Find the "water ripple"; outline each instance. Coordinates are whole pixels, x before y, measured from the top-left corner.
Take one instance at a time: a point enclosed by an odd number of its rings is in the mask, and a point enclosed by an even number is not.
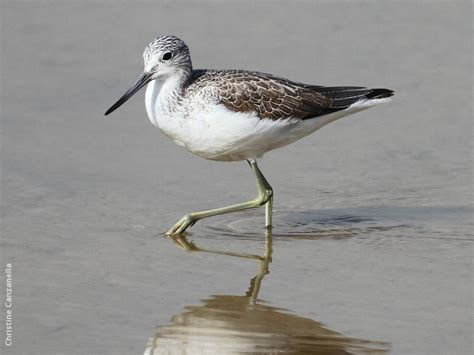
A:
[[[373,236],[378,238],[397,237],[395,238],[407,237],[430,238],[473,241],[472,226],[466,223],[472,213],[472,208],[404,207],[363,207],[359,208],[314,210],[308,211],[282,211],[274,213],[273,235],[275,239],[285,240],[302,239],[349,239],[354,238],[365,239]],[[206,220],[198,233],[204,235],[208,238],[216,238],[224,236],[230,236],[245,239],[260,239],[263,227],[263,215],[255,211],[249,211],[241,214],[230,214],[213,223],[210,219]],[[446,232],[445,225],[450,225],[449,233]]]

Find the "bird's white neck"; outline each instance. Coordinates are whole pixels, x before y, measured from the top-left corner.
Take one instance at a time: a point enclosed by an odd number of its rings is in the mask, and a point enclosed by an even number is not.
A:
[[[153,125],[159,126],[159,119],[168,116],[178,108],[183,92],[184,86],[186,83],[186,77],[176,75],[163,80],[156,79],[149,83],[146,90],[145,102],[148,115]]]

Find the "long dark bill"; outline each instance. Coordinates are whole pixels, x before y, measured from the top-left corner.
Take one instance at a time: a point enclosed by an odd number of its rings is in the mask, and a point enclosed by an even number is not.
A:
[[[105,112],[105,116],[113,112],[114,111],[124,103],[144,86],[152,80],[151,75],[152,74],[147,73],[143,73],[132,87],[115,103]]]

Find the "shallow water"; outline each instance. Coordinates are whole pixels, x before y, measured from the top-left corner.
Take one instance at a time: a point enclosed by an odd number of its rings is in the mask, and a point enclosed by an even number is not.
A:
[[[108,354],[215,353],[428,354],[472,354],[472,247],[473,243],[472,168],[471,4],[467,1],[400,2],[335,2],[209,3],[204,4],[139,2],[35,2],[6,1],[2,9],[2,232],[1,247],[3,263],[12,263],[14,304],[13,347],[3,347],[2,354]],[[141,70],[141,50],[158,33],[176,33],[189,43],[195,67],[255,69],[314,84],[386,86],[398,92],[391,103],[330,124],[310,137],[265,156],[260,165],[275,191],[274,228],[270,234],[263,229],[264,211],[260,209],[200,221],[181,239],[161,235],[185,213],[245,201],[256,194],[252,175],[245,163],[215,163],[193,157],[165,138],[147,120],[141,93],[106,119],[102,113],[126,90]]]
[[[194,353],[312,353],[337,354],[385,354],[390,348],[388,343],[369,341],[347,337],[326,327],[317,321],[299,316],[288,310],[272,306],[258,298],[264,277],[269,274],[273,251],[273,237],[271,231],[265,231],[265,250],[262,256],[253,254],[237,253],[225,250],[204,249],[187,240],[185,236],[169,237],[177,246],[186,250],[255,260],[258,264],[256,275],[250,280],[248,289],[241,295],[214,295],[202,301],[200,306],[187,306],[181,314],[175,315],[171,318],[171,324],[158,327],[155,334],[149,341],[145,354]]]

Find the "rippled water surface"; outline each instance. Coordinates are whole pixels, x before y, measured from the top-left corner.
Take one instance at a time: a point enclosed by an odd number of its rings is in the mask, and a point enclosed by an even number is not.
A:
[[[473,248],[472,165],[471,6],[469,1],[297,2],[178,2],[4,1],[2,9],[2,176],[1,261],[12,264],[14,305],[13,347],[2,347],[1,354],[233,354],[237,353],[348,354],[472,354],[472,254]],[[219,163],[202,160],[174,145],[147,121],[141,92],[107,119],[102,113],[125,91],[142,69],[141,52],[149,40],[162,33],[176,33],[189,44],[195,67],[244,68],[274,73],[298,81],[324,85],[362,85],[393,88],[398,95],[388,104],[331,124],[299,142],[265,156],[259,165],[275,190],[274,229],[265,231],[263,208],[199,221],[184,237],[168,238],[162,234],[185,213],[244,201],[256,195],[253,176],[246,163]]]

